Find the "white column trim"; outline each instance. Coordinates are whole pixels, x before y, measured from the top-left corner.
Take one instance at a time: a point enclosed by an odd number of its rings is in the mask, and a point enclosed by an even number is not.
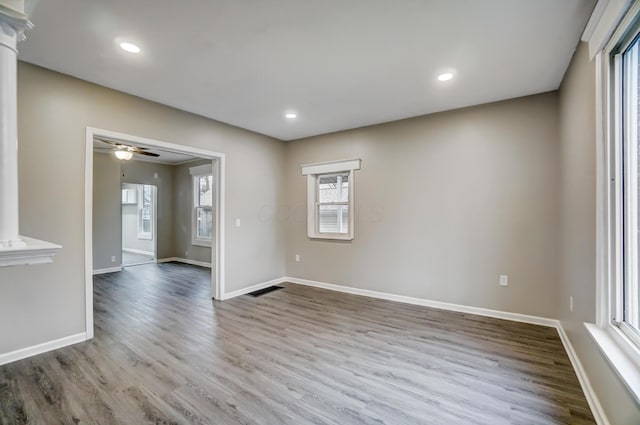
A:
[[[48,263],[52,262],[54,254],[61,247],[55,244],[19,235],[18,138],[17,97],[17,42],[24,39],[24,32],[33,26],[22,12],[0,4],[0,267]]]
[[[4,6],[0,5],[0,206],[0,248],[24,247],[26,243],[19,237],[18,166],[17,107],[17,42],[19,38],[19,34],[24,33],[29,24],[25,16]]]

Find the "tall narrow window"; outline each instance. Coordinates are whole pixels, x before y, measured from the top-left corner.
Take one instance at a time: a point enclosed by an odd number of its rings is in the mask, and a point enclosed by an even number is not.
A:
[[[154,187],[150,185],[139,185],[138,204],[138,239],[153,239],[153,191]]]
[[[640,342],[640,303],[639,290],[640,240],[640,207],[639,202],[640,198],[639,161],[640,150],[638,104],[640,100],[639,90],[640,44],[638,35],[629,44],[618,56],[618,67],[621,83],[621,117],[622,121],[621,132],[622,142],[621,146],[622,168],[622,207],[623,272],[622,287],[620,291],[620,314],[618,320],[621,320],[623,328],[636,337]]]
[[[315,164],[302,165],[302,173],[307,176],[308,188],[308,237],[316,239],[354,240],[354,171],[360,169],[361,159]]]
[[[205,166],[192,167],[190,171],[193,177],[193,210],[192,245],[211,246],[211,242],[213,233],[213,209],[214,191],[212,169],[212,165],[203,165]]]
[[[198,176],[195,183],[196,189],[196,206],[195,204],[197,228],[196,239],[211,239],[212,233],[212,175],[206,176]]]
[[[585,322],[585,327],[599,348],[636,400],[640,400],[640,306],[639,289],[640,267],[640,142],[639,138],[640,66],[640,2],[608,2],[600,20],[595,20],[595,30],[589,40],[590,52],[595,53],[596,87],[596,122],[584,121],[585,128],[596,129],[597,142],[597,192],[596,239],[597,257],[596,268],[597,290],[596,309],[597,325]],[[602,37],[608,32],[612,34],[605,46],[599,47],[605,41]]]

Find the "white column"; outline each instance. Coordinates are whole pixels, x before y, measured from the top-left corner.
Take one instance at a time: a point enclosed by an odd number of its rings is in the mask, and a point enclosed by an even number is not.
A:
[[[0,267],[51,263],[56,252],[61,246],[51,243],[19,235],[18,171],[17,102],[17,42],[24,39],[24,31],[32,27],[25,14],[25,6],[34,5],[37,0],[12,0],[0,0]]]
[[[19,247],[24,246],[25,242],[19,236],[18,168],[17,105],[17,42],[22,39],[25,30],[31,28],[31,24],[22,12],[7,8],[0,1],[0,248]]]

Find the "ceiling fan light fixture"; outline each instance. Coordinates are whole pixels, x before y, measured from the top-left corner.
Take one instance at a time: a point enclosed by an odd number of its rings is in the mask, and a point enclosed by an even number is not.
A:
[[[115,150],[114,153],[116,157],[117,158],[121,160],[130,160],[133,156],[133,152],[132,152],[128,150]]]
[[[140,47],[135,44],[128,42],[125,41],[120,43],[120,48],[127,52],[136,54],[141,52],[139,51],[141,51]]]

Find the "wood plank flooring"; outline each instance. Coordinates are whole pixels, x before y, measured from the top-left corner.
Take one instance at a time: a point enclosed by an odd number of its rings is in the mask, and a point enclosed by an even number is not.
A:
[[[209,270],[177,263],[138,266],[95,278],[95,338],[91,341],[0,367],[0,424],[396,424],[595,424],[558,335],[554,329],[355,296],[289,284],[285,288],[257,298],[242,296],[222,303],[209,299]]]
[[[123,267],[142,264],[148,263],[152,263],[154,259],[153,255],[149,255],[125,251],[122,251],[122,265]]]

